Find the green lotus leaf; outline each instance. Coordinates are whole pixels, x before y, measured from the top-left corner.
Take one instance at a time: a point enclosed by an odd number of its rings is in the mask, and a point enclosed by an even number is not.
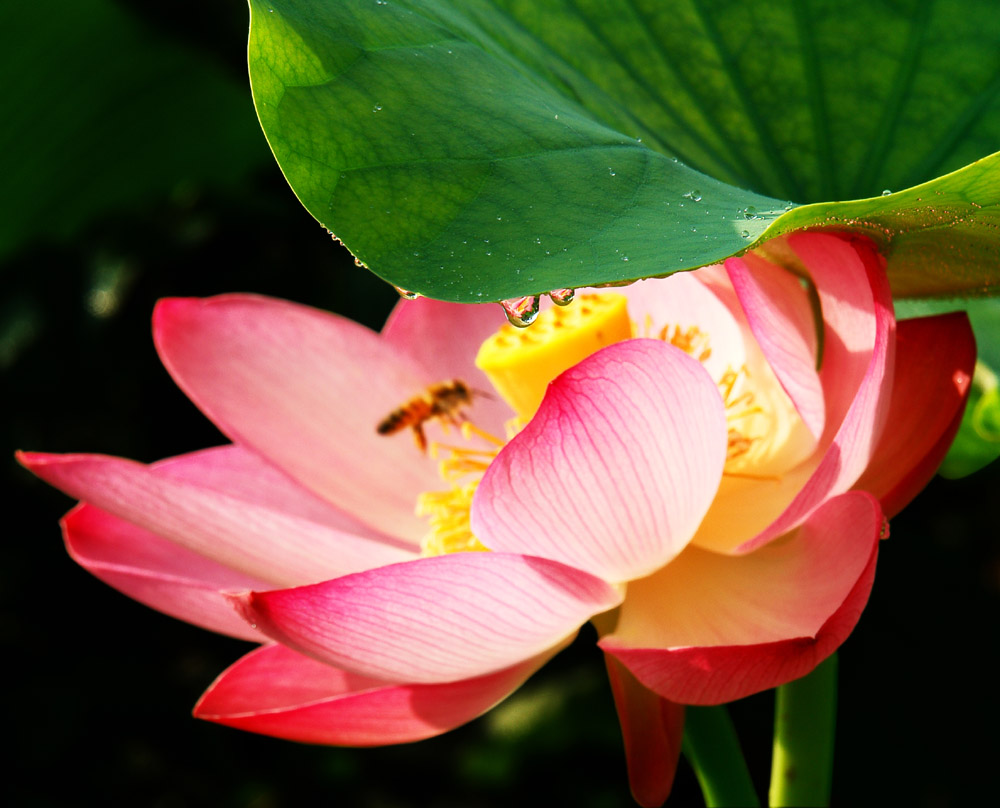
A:
[[[877,239],[887,254],[894,291],[899,295],[984,294],[996,290],[997,158],[986,157],[1000,144],[1000,17],[986,0],[846,0],[801,0],[755,4],[721,0],[272,0],[251,0],[250,70],[258,116],[279,164],[305,207],[375,273],[401,288],[452,301],[488,301],[582,285],[622,282],[716,262],[793,229],[822,227],[862,231]]]

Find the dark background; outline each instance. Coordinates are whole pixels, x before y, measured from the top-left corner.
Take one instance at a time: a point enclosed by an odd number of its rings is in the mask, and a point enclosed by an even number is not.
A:
[[[254,806],[504,806],[514,804],[630,805],[616,718],[591,629],[504,706],[460,730],[421,744],[365,750],[306,747],[195,721],[189,711],[205,686],[249,647],[159,615],[106,587],[71,562],[62,547],[56,520],[73,504],[13,463],[13,450],[94,451],[151,461],[224,441],[173,385],[155,357],[148,324],[157,298],[251,290],[329,308],[378,328],[396,298],[394,291],[360,268],[298,204],[271,157],[254,118],[245,69],[246,10],[240,3],[187,1],[156,5],[137,2],[111,4],[144,36],[174,54],[201,60],[232,103],[184,120],[166,98],[163,119],[149,123],[170,135],[177,175],[135,177],[137,190],[115,199],[84,199],[71,214],[46,218],[0,253],[0,358],[5,416],[3,482],[12,519],[4,532],[8,550],[0,571],[0,639],[9,676],[5,702],[7,737],[16,747],[0,787],[19,805]],[[937,480],[892,526],[892,538],[884,543],[873,597],[858,628],[840,652],[841,687],[834,801],[839,805],[957,806],[995,799],[997,783],[1000,550],[995,523],[998,464],[962,481]],[[732,712],[761,794],[766,794],[773,696],[764,694],[733,705]],[[8,163],[45,147],[44,119],[2,107]],[[97,149],[75,159],[74,183],[86,183],[112,167],[119,146],[109,131]],[[113,49],[87,51],[87,62],[66,65],[90,76],[106,60],[112,79],[122,56]],[[220,125],[211,115],[230,115],[233,141],[222,154],[197,128]],[[671,805],[700,804],[691,771],[683,763]],[[21,206],[28,189],[6,185],[0,206]],[[26,71],[40,52],[25,47],[18,58]],[[166,148],[159,141],[142,159],[156,161]],[[160,84],[147,87],[155,102]]]

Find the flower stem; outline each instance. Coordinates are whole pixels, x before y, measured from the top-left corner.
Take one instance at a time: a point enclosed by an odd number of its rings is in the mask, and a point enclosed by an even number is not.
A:
[[[837,658],[832,655],[807,676],[777,688],[771,782],[769,792],[770,805],[775,807],[790,806],[824,807],[829,805],[832,777],[837,698]]]
[[[684,755],[694,770],[708,808],[738,807],[757,808],[759,801],[753,787],[737,736],[725,707],[690,707],[686,708],[685,726],[682,749]]]

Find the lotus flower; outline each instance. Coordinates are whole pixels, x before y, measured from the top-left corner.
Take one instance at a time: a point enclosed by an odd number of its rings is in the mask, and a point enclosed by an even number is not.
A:
[[[148,465],[105,456],[21,454],[22,464],[80,501],[62,522],[69,553],[89,571],[139,601],[203,627],[263,644],[222,673],[196,706],[197,717],[302,742],[365,746],[418,740],[465,723],[505,698],[592,619],[599,632],[623,729],[633,793],[643,805],[665,800],[676,764],[684,704],[722,704],[807,674],[848,636],[866,603],[887,522],[931,477],[959,423],[974,359],[973,337],[963,314],[895,322],[883,262],[868,242],[824,234],[799,234],[721,265],[636,285],[619,294],[586,295],[566,309],[551,307],[525,332],[502,327],[492,309],[422,300],[401,302],[380,335],[338,317],[294,304],[247,295],[161,301],[153,318],[158,354],[178,384],[234,443]],[[430,413],[420,391],[459,378],[474,392],[462,433],[428,421],[436,452],[424,454],[403,435],[378,435],[374,427],[399,406],[412,421]]]

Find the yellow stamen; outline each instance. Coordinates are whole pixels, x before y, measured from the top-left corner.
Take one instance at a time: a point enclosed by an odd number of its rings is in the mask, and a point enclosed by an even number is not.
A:
[[[416,511],[418,516],[427,516],[431,530],[421,543],[422,555],[433,556],[456,552],[487,551],[486,547],[480,543],[472,533],[470,522],[470,508],[472,499],[479,482],[479,478],[462,486],[455,485],[446,491],[426,492],[418,495]]]

